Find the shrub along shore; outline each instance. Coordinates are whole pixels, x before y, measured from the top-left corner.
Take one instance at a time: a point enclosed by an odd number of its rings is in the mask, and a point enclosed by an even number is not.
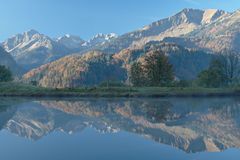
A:
[[[70,89],[54,89],[38,87],[26,84],[9,82],[0,83],[0,96],[11,97],[69,97],[199,97],[222,96],[240,96],[240,89],[234,88],[198,88],[188,87],[184,88],[180,87],[129,87],[125,86],[119,87],[89,87]]]

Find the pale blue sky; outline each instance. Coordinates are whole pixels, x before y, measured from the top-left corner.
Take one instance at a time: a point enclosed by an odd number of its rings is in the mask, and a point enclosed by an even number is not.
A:
[[[68,33],[81,36],[82,38],[87,39],[100,32],[105,33],[114,32],[118,34],[122,34],[142,27],[152,22],[172,15],[185,8],[197,8],[202,9],[213,8],[222,9],[230,12],[240,8],[240,0],[0,0],[0,39],[1,41],[12,35],[31,29],[35,29],[42,33],[46,34],[52,37],[56,37]]]

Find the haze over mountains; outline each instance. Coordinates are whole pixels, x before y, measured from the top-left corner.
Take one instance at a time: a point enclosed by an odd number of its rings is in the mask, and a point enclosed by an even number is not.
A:
[[[55,38],[51,38],[34,30],[27,31],[22,34],[18,34],[8,39],[2,43],[3,48],[14,58],[18,65],[19,65],[27,72],[35,68],[35,70],[27,74],[27,78],[30,75],[35,75],[36,70],[42,71],[43,65],[54,66],[60,70],[53,72],[62,75],[67,75],[63,72],[70,72],[71,68],[68,68],[68,65],[63,66],[58,62],[62,62],[70,58],[63,58],[73,54],[78,55],[73,57],[81,59],[82,55],[91,51],[97,50],[105,54],[110,54],[115,58],[119,53],[123,53],[125,49],[132,50],[143,50],[148,43],[152,43],[152,41],[156,41],[160,44],[155,43],[157,47],[164,42],[168,42],[164,45],[172,44],[176,44],[182,49],[182,53],[196,51],[201,50],[207,54],[220,52],[226,49],[240,51],[239,43],[240,33],[240,29],[239,25],[240,21],[240,11],[230,13],[220,10],[211,9],[207,10],[191,9],[185,9],[171,17],[160,20],[135,31],[118,36],[114,33],[108,34],[99,34],[88,40],[84,40],[77,36],[69,35],[65,35],[56,39]],[[183,78],[193,78],[198,72],[202,70],[208,65],[209,59],[204,57],[200,60],[205,63],[202,68],[197,69],[194,73],[191,71],[185,71],[193,75],[183,75]],[[48,70],[44,70],[43,75],[48,74],[49,76],[52,68],[48,68]],[[178,59],[185,56],[180,56],[175,58]],[[79,60],[77,66],[79,66],[81,62]],[[69,62],[67,63],[72,63],[77,61]],[[126,59],[121,61],[123,62],[127,60]],[[60,69],[62,66],[64,70]],[[67,77],[71,79],[74,77]],[[189,60],[188,63],[192,63]],[[176,60],[171,61],[176,62]]]

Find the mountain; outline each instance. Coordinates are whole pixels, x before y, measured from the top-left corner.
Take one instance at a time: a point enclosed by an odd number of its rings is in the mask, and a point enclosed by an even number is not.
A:
[[[122,62],[124,69],[125,67],[128,72],[131,64],[136,61],[145,61],[146,56],[156,50],[164,53],[168,56],[169,60],[169,61],[173,66],[175,76],[179,79],[184,80],[188,80],[195,79],[200,72],[205,69],[208,68],[210,62],[214,57],[216,55],[210,54],[209,54],[200,50],[187,49],[187,48],[177,45],[173,43],[167,43],[156,41],[151,41],[153,42],[149,42],[145,45],[144,46],[133,49],[129,48],[125,49],[114,55],[114,59],[115,58]]]
[[[67,56],[56,61],[42,66],[31,71],[27,73],[22,78],[27,81],[36,81],[40,85],[46,87],[63,88],[67,88],[83,86],[95,85],[113,78],[120,81],[125,79],[125,70],[121,67],[119,62],[114,59],[111,55],[100,52],[95,51],[91,51],[83,55],[73,55]]]
[[[125,34],[105,44],[100,47],[103,51],[107,51],[111,53],[115,53],[121,51],[119,50],[125,49],[129,47],[133,47],[140,46],[144,45],[150,41],[156,41],[156,40],[160,41],[167,37],[178,37],[183,36],[194,31],[199,28],[199,27],[208,25],[216,21],[222,17],[226,16],[229,14],[225,12],[220,10],[212,10],[214,9],[207,10],[189,9],[185,9],[171,17],[163,19],[146,26],[139,30],[128,33]]]
[[[187,46],[190,48],[198,48],[206,50],[213,52],[220,52],[226,49],[231,50],[240,51],[239,38],[240,40],[240,29],[239,25],[240,21],[240,12],[238,9],[238,11],[224,15],[217,20],[207,25],[203,26],[192,32],[182,37],[178,38],[166,38],[164,41],[177,43],[182,45]]]
[[[8,39],[4,42],[3,41],[3,46],[7,52],[8,52],[13,56],[17,63],[21,66],[26,70],[29,70],[33,68],[41,66],[43,64],[45,64],[55,60],[69,53],[69,49],[66,47],[54,41],[50,38],[34,30],[30,30],[30,31],[25,32],[22,34],[18,34]]]
[[[108,42],[117,37],[117,35],[113,33],[109,34],[98,34],[88,41],[85,41],[79,37],[67,34],[63,36],[56,39],[53,39],[43,34],[42,34],[35,30],[29,30],[22,34],[18,34],[8,39],[2,43],[3,48],[13,56],[17,63],[25,69],[26,72],[32,69],[48,63],[63,57],[67,55],[72,54],[77,52],[82,54],[98,46],[105,44],[105,42]]]
[[[14,58],[18,64],[28,71],[59,59],[63,57],[74,53],[83,54],[88,53],[86,52],[97,50],[107,54],[116,54],[122,51],[123,53],[126,49],[133,50],[137,50],[144,47],[147,43],[154,41],[162,41],[170,43],[175,43],[185,48],[189,48],[193,50],[203,50],[206,52],[219,52],[225,49],[230,49],[240,51],[239,42],[240,29],[239,25],[240,19],[240,10],[232,13],[228,13],[221,10],[210,9],[206,10],[190,9],[185,9],[175,15],[158,21],[146,26],[141,29],[119,36],[113,33],[109,34],[98,34],[91,39],[86,41],[77,36],[66,35],[54,40],[47,36],[39,33],[35,30],[31,30],[22,34],[18,34],[2,43],[3,46]],[[187,73],[182,76],[185,79],[193,78],[198,71],[196,71],[193,75],[185,76]]]
[[[61,44],[70,49],[76,50],[80,50],[80,48],[84,45],[82,44],[87,43],[84,40],[77,36],[74,36],[72,35],[67,34],[63,36],[58,38],[56,41],[57,42]]]
[[[154,50],[158,50],[166,54],[169,58],[170,62],[173,66],[177,78],[182,79],[194,79],[198,74],[198,73],[207,68],[210,62],[213,57],[213,55],[200,51],[186,49],[186,48],[173,44],[167,43],[157,42],[150,42],[142,48],[136,49],[129,49],[123,50],[116,54],[112,55],[97,51],[91,51],[85,54],[81,55],[71,55],[60,59],[56,61],[42,66],[38,68],[34,69],[27,73],[23,76],[23,80],[28,82],[35,81],[41,86],[45,87],[62,88],[89,86],[97,85],[104,81],[111,80],[126,82],[130,66],[134,62],[140,60],[144,60],[146,56]]]
[[[113,33],[107,34],[104,34],[100,33],[96,35],[88,41],[85,45],[94,47],[103,45],[108,42],[112,41],[112,40],[117,38],[118,37],[117,34]]]
[[[9,68],[10,68],[10,69],[14,75],[18,76],[22,74],[22,70],[21,69],[17,64],[10,54],[8,53],[0,46],[0,65],[3,65]]]

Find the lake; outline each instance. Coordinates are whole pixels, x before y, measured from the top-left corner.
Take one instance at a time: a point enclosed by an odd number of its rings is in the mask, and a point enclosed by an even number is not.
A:
[[[240,154],[240,98],[226,98],[221,97],[217,98],[152,98],[146,99],[142,98],[130,99],[120,98],[106,99],[102,98],[64,99],[65,98],[53,99],[0,98],[0,159],[3,160],[109,160],[157,160],[161,159],[168,160],[239,160]]]

